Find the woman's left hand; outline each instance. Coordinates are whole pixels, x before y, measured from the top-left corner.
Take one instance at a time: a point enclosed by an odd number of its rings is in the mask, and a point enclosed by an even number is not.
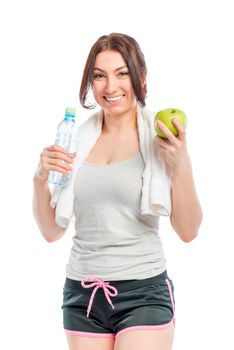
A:
[[[160,151],[165,161],[167,167],[171,175],[184,170],[190,165],[190,161],[186,146],[186,136],[185,129],[177,118],[173,118],[172,121],[178,131],[178,136],[176,137],[168,128],[164,123],[157,119],[157,127],[161,129],[168,139],[164,139],[156,135],[156,141],[159,146]]]

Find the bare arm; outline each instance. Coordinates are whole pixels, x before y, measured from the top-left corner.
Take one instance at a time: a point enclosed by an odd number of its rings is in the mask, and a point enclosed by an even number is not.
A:
[[[202,220],[202,211],[196,191],[192,172],[192,168],[189,156],[186,147],[185,130],[179,121],[173,118],[173,121],[179,133],[178,137],[175,137],[167,127],[162,122],[157,121],[158,126],[163,132],[167,136],[167,140],[164,140],[157,136],[157,142],[160,148],[160,151],[165,161],[172,180],[171,198],[172,206],[172,211],[170,216],[172,227],[184,242],[190,242],[197,236]]]
[[[172,205],[172,212],[170,217],[172,226],[177,233],[184,242],[189,242],[197,236],[200,225],[202,221],[202,211],[200,203],[197,195],[192,172],[192,168],[190,162],[188,161],[187,165],[184,169],[180,168],[178,171],[173,174],[172,181],[171,199]]]
[[[62,237],[66,230],[56,224],[55,219],[55,208],[52,208],[50,204],[51,197],[51,193],[48,184],[47,180],[42,180],[35,175],[33,179],[33,184],[34,188],[33,195],[33,213],[38,226],[40,231],[45,239],[49,242],[53,242],[57,240]]]
[[[73,161],[72,158],[66,150],[60,146],[56,145],[54,145],[44,148],[40,156],[40,161],[37,169],[33,179],[33,213],[38,226],[40,231],[45,239],[49,242],[53,242],[57,240],[62,237],[66,230],[58,225],[55,220],[55,208],[52,208],[50,204],[51,198],[51,194],[50,189],[48,185],[48,177],[49,171],[57,171],[63,174],[67,174],[72,169],[71,165]]]

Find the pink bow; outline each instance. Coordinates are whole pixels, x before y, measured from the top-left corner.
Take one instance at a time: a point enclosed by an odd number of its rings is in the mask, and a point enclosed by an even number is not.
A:
[[[87,288],[91,288],[95,286],[90,299],[87,311],[87,317],[89,317],[89,313],[90,313],[94,297],[96,293],[99,288],[103,288],[106,298],[113,309],[115,308],[112,303],[109,296],[111,296],[113,297],[118,295],[118,293],[117,289],[109,284],[109,282],[106,282],[101,279],[95,278],[88,278],[90,277],[82,279],[81,283],[82,287]],[[86,285],[85,282],[95,282],[87,285]],[[110,291],[111,288],[113,292]]]

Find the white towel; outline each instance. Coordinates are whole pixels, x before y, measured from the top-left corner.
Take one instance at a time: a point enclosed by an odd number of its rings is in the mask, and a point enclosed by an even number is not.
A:
[[[166,170],[165,163],[160,155],[158,147],[155,141],[154,119],[155,113],[143,108],[137,107],[137,121],[140,144],[140,148],[145,164],[145,168],[143,174],[143,179],[141,203],[140,210],[142,214],[147,214],[157,216],[169,216],[171,212],[171,180]],[[73,162],[73,170],[70,182],[65,189],[55,185],[52,192],[50,205],[54,208],[56,207],[56,223],[63,228],[67,228],[73,216],[73,210],[74,192],[73,190],[76,173],[84,161],[95,144],[102,131],[103,111],[100,110],[87,119],[79,128],[76,137],[76,156]]]

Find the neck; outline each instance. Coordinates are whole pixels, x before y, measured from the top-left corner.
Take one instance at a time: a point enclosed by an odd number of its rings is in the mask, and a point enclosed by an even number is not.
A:
[[[123,114],[115,115],[109,114],[104,112],[103,123],[102,129],[103,133],[116,134],[124,133],[131,130],[136,130],[137,128],[137,110],[135,109],[131,109],[131,110]]]

